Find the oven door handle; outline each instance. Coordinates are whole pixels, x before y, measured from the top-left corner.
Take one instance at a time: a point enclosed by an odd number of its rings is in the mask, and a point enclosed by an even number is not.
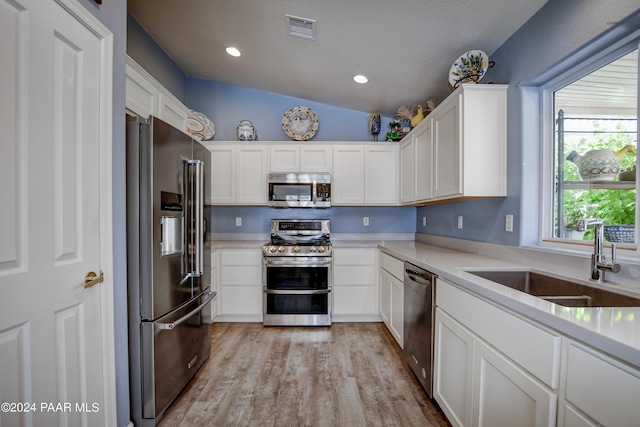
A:
[[[277,258],[275,259],[271,257],[264,257],[264,266],[274,266],[297,267],[313,267],[330,266],[332,262],[330,257],[321,258],[317,257],[301,257],[298,259],[295,257]]]
[[[283,295],[312,295],[327,294],[331,292],[331,289],[313,290],[278,290],[263,288],[264,293],[268,294]]]

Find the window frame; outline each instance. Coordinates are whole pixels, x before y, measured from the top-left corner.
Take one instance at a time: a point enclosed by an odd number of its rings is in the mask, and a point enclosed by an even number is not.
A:
[[[540,118],[540,173],[540,200],[538,240],[538,246],[544,249],[588,253],[593,251],[593,242],[573,240],[554,237],[555,162],[554,146],[555,142],[555,116],[554,93],[558,90],[636,49],[640,49],[640,29],[605,48],[591,57],[578,57],[574,60],[568,59],[567,64],[570,68],[546,81],[539,86]],[[640,260],[640,236],[639,229],[640,209],[636,209],[636,244],[619,244],[618,257],[622,259],[628,258],[635,261]],[[639,183],[636,179],[636,207],[640,199]],[[637,95],[637,111],[640,112],[640,84]],[[636,139],[639,142],[640,126],[637,126]],[[639,69],[638,80],[640,80],[640,55],[638,65]],[[637,165],[640,154],[640,149],[636,159]]]

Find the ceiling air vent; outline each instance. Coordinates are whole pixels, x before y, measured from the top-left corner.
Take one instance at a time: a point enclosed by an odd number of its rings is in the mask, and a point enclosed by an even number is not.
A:
[[[311,40],[316,40],[316,21],[312,19],[304,18],[285,14],[287,28],[288,34],[292,36],[299,37]]]

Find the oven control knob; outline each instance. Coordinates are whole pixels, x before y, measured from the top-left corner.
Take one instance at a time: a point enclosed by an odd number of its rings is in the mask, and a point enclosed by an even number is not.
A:
[[[320,246],[318,249],[319,252],[321,253],[325,251],[325,247],[324,246]]]
[[[283,253],[285,249],[284,246],[280,246],[279,248],[278,246],[278,252],[282,253],[282,251]]]
[[[300,252],[300,248],[299,246],[295,246],[293,249],[293,251],[297,253]]]
[[[274,253],[276,251],[276,247],[274,246],[270,246],[269,248],[269,252],[272,253]]]
[[[310,252],[316,252],[316,248],[315,246],[311,246],[310,248]]]

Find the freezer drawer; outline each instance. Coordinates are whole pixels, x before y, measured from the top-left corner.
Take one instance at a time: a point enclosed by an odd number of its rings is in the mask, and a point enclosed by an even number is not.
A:
[[[154,322],[142,322],[142,384],[143,418],[155,418],[162,414],[169,405],[195,374],[202,364],[208,359],[210,351],[210,324],[202,322],[201,311],[215,295],[209,287],[200,296],[171,313],[158,319]]]

